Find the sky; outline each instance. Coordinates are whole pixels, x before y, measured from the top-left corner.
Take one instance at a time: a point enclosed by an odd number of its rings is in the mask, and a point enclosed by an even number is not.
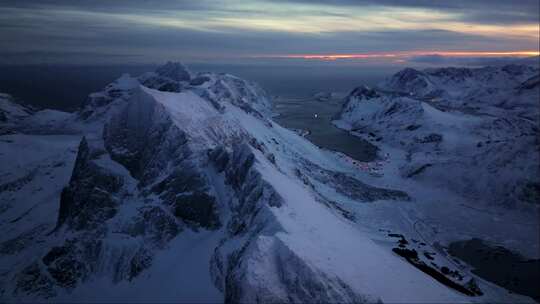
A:
[[[445,62],[450,59],[471,60],[490,58],[525,57],[539,54],[539,0],[455,0],[451,1],[409,0],[231,0],[224,1],[206,0],[177,1],[110,0],[0,0],[0,64],[90,64],[133,63],[142,64],[176,60],[187,62],[236,63],[282,63],[286,64],[333,61],[351,63],[377,63],[400,64],[411,62]]]

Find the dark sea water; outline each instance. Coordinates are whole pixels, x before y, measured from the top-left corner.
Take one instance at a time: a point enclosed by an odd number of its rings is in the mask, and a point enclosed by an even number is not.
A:
[[[352,135],[347,132],[337,128],[331,122],[334,116],[339,113],[344,100],[339,99],[335,99],[324,101],[320,101],[312,97],[306,98],[279,98],[274,101],[274,111],[280,115],[274,120],[288,128],[306,130],[311,132],[305,137],[318,146],[330,150],[342,152],[355,159],[361,161],[372,161],[376,156],[377,148],[368,142]]]

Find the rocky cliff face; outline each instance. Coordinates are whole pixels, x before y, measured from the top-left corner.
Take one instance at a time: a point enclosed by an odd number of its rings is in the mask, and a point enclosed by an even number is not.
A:
[[[6,300],[81,299],[162,299],[166,301],[285,302],[346,302],[471,300],[470,295],[457,293],[410,266],[388,248],[373,240],[379,226],[365,226],[355,218],[355,209],[377,210],[379,204],[407,204],[412,199],[406,191],[389,189],[383,185],[371,185],[334,154],[320,150],[306,140],[272,121],[270,103],[263,90],[254,84],[226,74],[192,73],[180,64],[169,63],[154,72],[135,78],[125,75],[100,92],[92,94],[80,111],[65,118],[64,122],[80,133],[69,135],[81,138],[73,156],[62,170],[67,176],[63,189],[50,197],[59,204],[53,220],[47,220],[39,229],[29,223],[28,229],[17,230],[0,243],[2,268],[0,295]],[[487,295],[485,300],[507,298],[500,289],[481,284]],[[358,93],[368,99],[383,93]],[[20,214],[10,204],[5,214]],[[22,218],[34,219],[31,208]],[[38,197],[30,191],[30,199]],[[195,289],[196,297],[188,297]],[[36,172],[45,172],[39,166]]]

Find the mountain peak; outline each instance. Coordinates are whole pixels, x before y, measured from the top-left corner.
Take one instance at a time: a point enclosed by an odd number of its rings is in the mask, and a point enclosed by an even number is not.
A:
[[[356,97],[360,99],[370,99],[379,97],[380,95],[377,91],[365,85],[355,88],[349,95],[349,97]]]
[[[176,62],[168,61],[167,63],[157,68],[155,72],[160,76],[169,78],[176,81],[188,81],[191,79],[192,75],[191,71],[183,64],[180,62]]]
[[[413,68],[409,68],[409,67],[402,70],[395,74],[395,77],[399,77],[400,79],[407,80],[418,77],[418,76],[423,74],[422,72]]]

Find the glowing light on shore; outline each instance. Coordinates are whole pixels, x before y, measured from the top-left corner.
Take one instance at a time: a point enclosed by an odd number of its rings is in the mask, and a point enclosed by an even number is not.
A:
[[[400,60],[398,59],[420,56],[430,56],[453,57],[525,57],[540,56],[540,51],[532,51],[527,51],[414,51],[392,52],[363,53],[349,54],[296,54],[280,55],[256,56],[260,58],[275,58],[296,59],[319,60],[329,60],[352,59],[384,59],[386,58]]]

